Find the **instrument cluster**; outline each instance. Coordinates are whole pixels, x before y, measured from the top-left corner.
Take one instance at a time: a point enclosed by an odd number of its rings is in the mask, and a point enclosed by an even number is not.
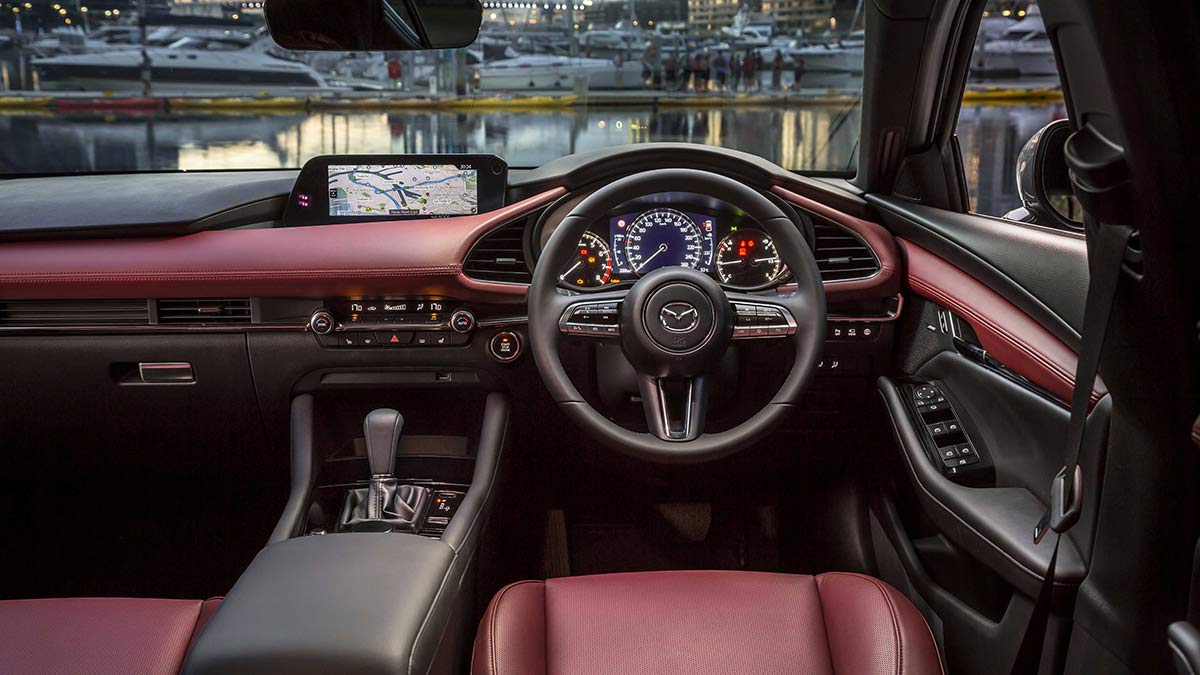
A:
[[[577,289],[593,289],[631,282],[653,270],[670,266],[690,267],[710,275],[724,286],[741,290],[753,290],[771,287],[785,281],[789,275],[770,236],[755,222],[739,210],[680,204],[647,204],[640,207],[627,207],[592,225],[580,240],[576,255],[564,268],[559,277],[560,285]]]

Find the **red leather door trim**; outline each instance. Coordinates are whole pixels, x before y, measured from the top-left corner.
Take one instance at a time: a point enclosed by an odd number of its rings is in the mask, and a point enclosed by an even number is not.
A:
[[[467,217],[405,221],[344,224],[295,228],[207,231],[179,237],[0,243],[0,298],[34,299],[53,298],[143,298],[260,296],[448,295],[460,299],[521,300],[525,287],[469,280],[461,272],[462,261],[473,243],[487,231],[530,212],[566,192],[557,187],[495,211]]]
[[[913,292],[952,310],[968,322],[978,337],[983,348],[1000,363],[1049,392],[1064,402],[1070,402],[1074,385],[1077,354],[1067,345],[1005,298],[975,278],[934,254],[904,239],[897,239],[907,261],[907,281]],[[1093,386],[1092,406],[1107,392],[1098,376]]]

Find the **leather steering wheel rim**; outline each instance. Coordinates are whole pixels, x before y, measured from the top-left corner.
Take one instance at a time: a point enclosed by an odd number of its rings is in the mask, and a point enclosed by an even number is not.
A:
[[[726,176],[694,169],[657,169],[627,176],[598,189],[575,206],[550,236],[536,265],[527,296],[531,350],[538,369],[552,398],[574,422],[606,446],[629,456],[660,463],[695,463],[721,458],[747,447],[779,426],[793,410],[811,380],[823,348],[826,316],[824,290],[814,256],[801,230],[778,206],[759,192]],[[770,235],[782,260],[792,272],[795,290],[783,296],[721,292],[727,298],[767,303],[784,308],[795,318],[796,332],[788,337],[795,357],[791,370],[780,388],[764,408],[733,428],[683,441],[666,440],[653,434],[629,430],[607,419],[584,399],[565,372],[557,349],[563,336],[558,322],[569,305],[601,294],[566,295],[558,289],[559,272],[568,262],[588,226],[625,202],[659,192],[685,192],[714,197],[741,209]],[[604,296],[623,297],[625,293],[608,291]]]

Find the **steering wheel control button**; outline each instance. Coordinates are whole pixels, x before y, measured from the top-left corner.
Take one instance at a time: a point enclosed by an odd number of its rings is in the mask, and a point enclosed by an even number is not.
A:
[[[796,324],[794,319],[787,310],[779,306],[742,302],[734,302],[735,315],[734,338],[745,338],[785,337],[796,333]]]
[[[469,333],[477,324],[474,316],[469,310],[461,309],[456,311],[451,315],[450,322],[450,327],[457,333]]]
[[[565,311],[559,322],[560,331],[566,334],[599,337],[615,337],[620,335],[620,329],[618,324],[619,314],[619,301],[584,301],[572,305]]]
[[[309,325],[310,329],[315,333],[319,335],[326,335],[332,332],[335,327],[335,319],[330,311],[322,309],[313,313],[310,318]]]
[[[508,363],[516,360],[521,353],[521,342],[519,337],[516,333],[509,331],[504,331],[494,335],[488,343],[488,349],[491,356],[496,360],[503,363]]]

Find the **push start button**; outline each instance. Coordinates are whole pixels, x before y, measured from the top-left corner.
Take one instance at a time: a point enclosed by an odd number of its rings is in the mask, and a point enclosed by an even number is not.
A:
[[[519,336],[515,333],[510,331],[503,331],[493,336],[489,343],[489,351],[492,357],[498,361],[507,363],[517,359],[521,351],[521,345]]]

